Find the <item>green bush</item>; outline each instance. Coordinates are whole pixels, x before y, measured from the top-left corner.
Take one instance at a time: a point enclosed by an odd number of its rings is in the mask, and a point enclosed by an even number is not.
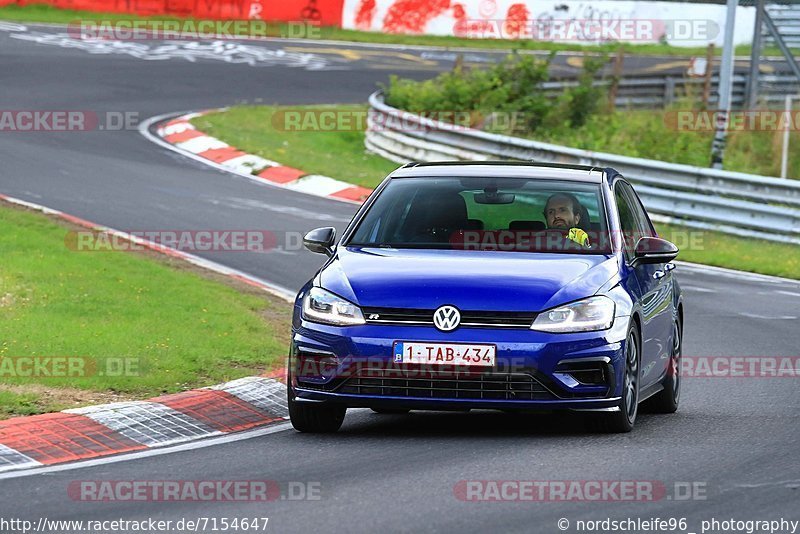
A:
[[[556,122],[582,126],[596,110],[605,90],[593,85],[593,80],[606,61],[605,57],[587,58],[577,86],[566,90],[555,101],[544,93],[543,85],[549,78],[549,67],[553,56],[541,59],[531,55],[518,55],[514,54],[488,69],[464,69],[458,67],[433,79],[419,82],[392,76],[389,85],[384,88],[387,104],[415,113],[466,112],[470,126],[492,131],[522,135],[535,133],[540,127]],[[500,114],[513,120],[498,120]]]
[[[576,128],[585,125],[597,112],[605,92],[603,88],[595,85],[594,82],[607,60],[605,56],[599,57],[588,57],[584,59],[583,69],[578,78],[578,85],[563,93],[559,103],[557,116],[562,120],[566,118],[567,126]]]

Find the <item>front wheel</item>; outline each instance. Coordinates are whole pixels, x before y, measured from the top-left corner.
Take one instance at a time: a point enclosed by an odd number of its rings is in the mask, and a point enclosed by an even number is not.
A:
[[[680,371],[682,351],[682,338],[683,332],[680,320],[676,320],[674,324],[673,335],[673,346],[667,374],[662,383],[664,389],[646,401],[643,406],[653,413],[660,413],[667,414],[676,412],[678,408],[680,399],[680,388],[681,384],[680,375]]]
[[[640,348],[639,335],[636,326],[632,323],[627,336],[625,346],[625,370],[623,380],[623,388],[621,399],[614,412],[598,414],[593,414],[589,420],[592,428],[597,431],[607,433],[627,433],[633,429],[638,412],[640,373]]]
[[[343,423],[346,413],[346,407],[341,405],[320,403],[304,403],[295,401],[290,391],[288,400],[289,414],[292,425],[297,431],[307,433],[333,433],[339,430]]]

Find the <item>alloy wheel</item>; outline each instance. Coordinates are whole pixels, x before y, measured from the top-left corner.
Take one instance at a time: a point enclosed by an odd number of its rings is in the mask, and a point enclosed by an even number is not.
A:
[[[625,390],[625,402],[626,414],[629,421],[633,422],[636,418],[638,407],[638,395],[639,365],[638,348],[635,335],[631,332],[626,343],[626,355]]]

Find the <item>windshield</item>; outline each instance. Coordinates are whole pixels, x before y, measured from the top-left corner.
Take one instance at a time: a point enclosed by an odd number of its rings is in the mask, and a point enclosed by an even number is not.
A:
[[[417,248],[500,251],[610,254],[608,232],[600,188],[597,184],[564,181],[515,178],[453,178],[403,178],[390,181],[358,226],[347,245],[395,248]]]

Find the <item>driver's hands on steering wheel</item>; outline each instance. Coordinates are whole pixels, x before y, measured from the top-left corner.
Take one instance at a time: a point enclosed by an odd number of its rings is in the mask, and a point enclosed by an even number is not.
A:
[[[586,248],[591,248],[591,246],[588,234],[583,230],[579,228],[571,228],[566,238]]]

